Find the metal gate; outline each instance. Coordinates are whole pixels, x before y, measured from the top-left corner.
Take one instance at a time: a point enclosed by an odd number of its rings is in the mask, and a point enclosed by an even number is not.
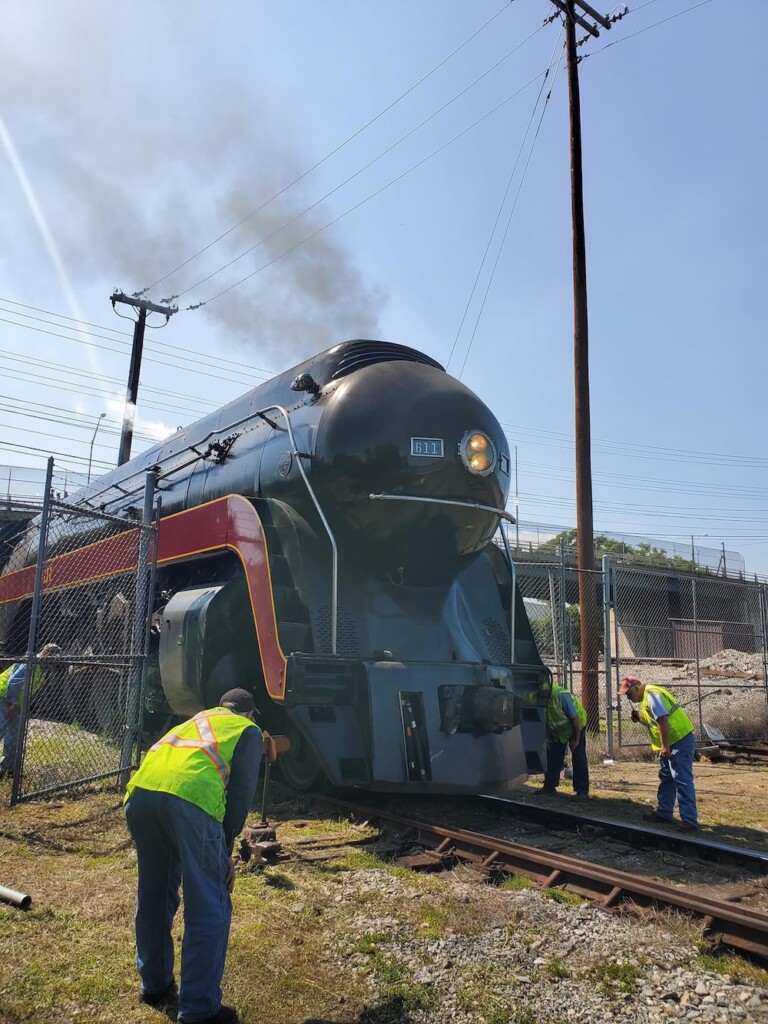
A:
[[[142,508],[140,499],[120,517],[52,498],[50,482],[54,462],[50,459],[42,509],[17,542],[0,578],[0,600],[13,611],[15,626],[6,637],[5,662],[17,660],[16,683],[23,678],[19,709],[5,724],[5,763],[13,756],[12,803],[87,785],[121,785],[136,764],[140,741],[143,678],[148,644],[157,532],[153,519],[153,477],[148,473]]]

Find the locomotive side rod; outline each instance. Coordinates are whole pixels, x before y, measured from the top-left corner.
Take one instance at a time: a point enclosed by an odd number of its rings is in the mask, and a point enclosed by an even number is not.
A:
[[[608,910],[623,902],[660,907],[672,907],[704,919],[704,935],[711,937],[721,944],[768,961],[768,912],[708,897],[690,890],[678,889],[655,880],[563,855],[458,828],[448,828],[432,823],[413,820],[378,807],[362,805],[327,794],[311,794],[315,801],[368,820],[385,821],[408,833],[408,841],[432,848],[431,852],[414,858],[411,867],[426,867],[461,862],[473,864],[486,871],[525,875],[541,886],[563,888],[595,901]]]

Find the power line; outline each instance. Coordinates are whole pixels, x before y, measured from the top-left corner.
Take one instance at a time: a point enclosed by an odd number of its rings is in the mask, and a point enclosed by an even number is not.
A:
[[[489,111],[479,119],[471,124],[459,134],[418,162],[358,203],[353,206],[345,212],[334,218],[321,227],[314,231],[286,250],[269,260],[253,271],[206,299],[185,308],[190,311],[198,309],[211,303],[225,294],[244,283],[251,278],[269,267],[279,260],[289,255],[302,245],[310,241],[322,232],[358,209],[390,187],[395,184],[408,174],[436,155],[459,138],[468,131],[475,127],[484,119],[494,113],[501,106],[508,102],[531,84],[533,82],[528,82],[522,89],[508,98],[500,104]],[[280,228],[255,245],[224,265],[207,277],[174,296],[169,299],[174,299],[179,297],[220,273],[229,266],[256,248],[269,238],[278,233],[282,228]],[[711,2],[711,0],[703,0],[703,2],[686,9],[678,14],[648,26],[644,31],[673,19],[673,18],[702,6],[707,3]],[[596,53],[623,40],[617,40],[594,52]],[[302,213],[285,224],[284,227],[291,223],[303,215]],[[304,213],[318,205],[316,202],[313,206],[304,211]],[[624,37],[624,39],[628,39],[640,32]],[[336,191],[342,186],[338,186],[332,191]],[[533,36],[528,36],[528,40]]]
[[[552,85],[547,93],[536,130],[517,189],[502,237],[486,287],[466,352],[459,373],[459,379],[461,379],[470,353],[495,275],[513,217],[539,135],[541,127],[556,81],[563,54],[561,50]],[[555,47],[556,51],[561,36],[559,36]],[[522,154],[525,138],[519,152]],[[506,202],[506,193],[503,201]],[[510,187],[512,181],[510,176]]]
[[[145,357],[145,362],[152,362],[161,367],[168,367],[172,370],[182,370],[187,373],[222,381],[230,384],[239,383],[238,378],[230,377],[223,377],[219,374],[213,374],[208,370],[196,370],[192,364],[208,367],[217,364],[207,364],[201,360],[186,358],[184,362],[169,362],[151,355]],[[46,334],[53,338],[60,338],[66,341],[71,341],[107,352],[124,354],[118,349],[99,344],[66,334],[60,334],[55,331],[49,331],[31,324],[21,324],[4,316],[0,316],[0,323],[22,328],[27,331],[36,331],[40,334]],[[13,310],[4,310],[16,316],[30,316],[26,313],[18,313]],[[89,331],[81,331],[80,334],[89,335]],[[105,342],[119,339],[104,338]],[[264,377],[255,377],[259,381],[264,381]],[[98,335],[90,335],[93,337],[101,337]],[[34,316],[30,319],[39,319]],[[58,327],[57,323],[51,326]]]
[[[86,321],[82,321],[75,316],[68,316],[64,313],[55,313],[48,309],[42,309],[38,306],[32,306],[25,302],[20,302],[0,296],[0,302],[6,302],[13,306],[20,306],[24,309],[32,309],[38,313],[44,313],[48,316],[54,316],[58,319],[65,319],[75,324],[83,324],[87,327],[93,327],[100,331],[107,331],[113,334],[120,334],[127,338],[131,338],[131,332],[112,327],[105,327],[101,324],[90,324]],[[222,355],[217,355],[215,360],[211,360],[215,366],[223,362],[229,362],[240,371],[244,369],[252,371],[254,375],[265,374],[267,378],[275,376],[278,371],[268,370],[264,367],[257,367],[252,364],[244,364],[243,359],[230,359]],[[156,338],[153,342],[153,346],[159,348],[168,348],[176,352],[180,352],[185,356],[190,353],[205,358],[206,353],[194,348],[190,348],[179,345],[174,345],[167,341],[161,341]],[[27,316],[27,313],[20,313],[14,309],[5,311],[10,312],[15,316]],[[122,341],[116,337],[118,344],[130,345],[130,341]],[[54,328],[62,325],[54,324]],[[103,339],[109,341],[113,339]]]
[[[5,376],[25,382],[38,381],[52,389],[61,391],[71,397],[73,390],[81,394],[109,400],[116,400],[115,392],[96,387],[80,381],[62,381],[60,375],[56,378],[47,375],[18,370],[12,367],[5,367],[4,372]],[[146,407],[158,412],[163,412],[188,416],[190,412],[189,406],[183,407],[170,405],[151,400],[144,403]],[[61,369],[60,373],[76,372]],[[162,389],[151,389],[162,394]]]
[[[481,26],[428,72],[370,119],[343,142],[338,145],[313,165],[255,209],[242,218],[235,224],[191,256],[181,264],[136,294],[138,296],[144,294],[164,281],[187,265],[261,211],[337,153],[393,108],[451,59],[508,8],[514,0],[510,0]]]
[[[0,411],[15,416],[33,418],[35,422],[42,421],[75,427],[89,432],[93,430],[93,417],[89,416],[78,419],[74,418],[75,414],[68,416],[56,416],[51,414],[50,407],[26,400],[24,409],[19,409],[17,405],[8,405],[0,400]],[[156,442],[158,439],[148,433],[138,432],[134,435],[139,439],[148,442]],[[100,432],[105,435],[119,435],[120,431],[114,427],[107,426]],[[112,448],[110,444],[99,442],[94,446],[105,448]],[[31,412],[26,411],[27,406],[35,406],[38,407]],[[82,443],[88,443],[88,439],[84,438]]]
[[[556,50],[557,43],[548,64],[521,143],[519,148],[492,228],[469,296],[446,363],[446,370],[449,367],[454,353],[483,269],[513,181],[536,111],[543,93]]]
[[[626,449],[648,452],[653,456],[657,453],[661,455],[672,455],[693,456],[697,458],[685,460],[691,462],[710,458],[719,459],[728,464],[738,461],[742,462],[745,466],[768,466],[768,458],[738,455],[737,454],[704,452],[697,450],[679,449],[593,437],[593,442],[609,446],[615,446]],[[569,441],[573,441],[573,435],[565,432],[554,431],[543,428],[501,423],[501,426],[513,432],[519,441],[519,433],[533,433],[537,436],[544,435]],[[526,443],[550,446],[547,442],[526,439]],[[632,452],[620,452],[617,454],[635,454]],[[559,447],[553,443],[552,447]]]
[[[209,304],[243,283],[295,250],[347,216],[362,207],[412,172],[443,151],[523,92],[545,73],[541,72],[533,77],[515,92],[507,97],[446,142],[418,161],[349,209],[331,220],[277,256],[201,303],[188,307],[188,309],[196,309],[203,305]]]
[[[5,298],[0,297],[0,302],[14,305],[60,319],[67,320],[79,325],[84,324],[102,331],[118,334],[130,339],[131,332],[90,323],[71,317]],[[193,361],[205,365],[208,358],[204,353],[153,338],[152,344],[154,348],[171,350],[183,354],[186,362]],[[210,364],[216,366],[223,362],[232,364],[239,372],[244,369],[256,376],[265,375],[265,379],[275,376],[277,371],[245,363],[241,360],[237,360],[217,355],[215,360],[210,360]],[[112,339],[77,328],[79,334],[110,340],[130,347],[131,341],[120,338]],[[54,323],[13,310],[3,310],[15,316],[27,317],[54,326],[67,328],[63,325]]]
[[[481,81],[518,50],[541,30],[541,26],[508,52],[481,75],[393,143],[317,200],[248,248],[193,284],[175,294],[163,301],[173,301],[196,289],[221,273],[248,255],[313,210],[413,135]],[[214,300],[210,299],[192,308],[196,308]]]
[[[580,55],[582,61],[609,48],[617,45],[657,27],[704,6],[712,2],[712,0],[700,0],[702,1],[689,7],[670,16],[620,38],[606,44],[593,51]],[[655,0],[648,0],[648,3],[642,4],[637,10],[648,5]]]
[[[10,442],[0,441],[0,447],[10,450],[21,450],[32,453],[34,456],[45,459],[52,455],[73,461],[88,464],[88,458],[57,451],[48,451],[41,453],[39,448],[26,445],[16,442]],[[102,460],[93,460],[107,469],[111,469],[111,464]]]

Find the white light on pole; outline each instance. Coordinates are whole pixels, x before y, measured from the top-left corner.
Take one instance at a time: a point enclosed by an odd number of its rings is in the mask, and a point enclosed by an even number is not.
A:
[[[92,439],[90,445],[88,468],[88,478],[87,482],[90,483],[93,451],[94,445],[99,427],[102,420],[106,416],[106,412],[102,412],[97,419]]]

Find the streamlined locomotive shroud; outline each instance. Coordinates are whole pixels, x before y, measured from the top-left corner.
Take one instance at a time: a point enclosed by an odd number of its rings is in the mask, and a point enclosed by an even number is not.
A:
[[[148,734],[166,729],[172,715],[187,716],[216,702],[223,691],[238,685],[254,692],[262,726],[291,736],[292,750],[279,761],[288,783],[306,789],[322,782],[387,790],[504,793],[544,765],[549,672],[539,658],[508,550],[495,543],[509,489],[510,453],[498,421],[478,398],[432,359],[408,347],[376,341],[347,341],[287,371],[91,484],[73,499],[121,515],[135,514],[147,471],[154,470],[162,499],[152,640],[145,690]],[[4,603],[0,617],[0,649],[16,628],[13,604]],[[20,565],[12,556],[7,571]]]

